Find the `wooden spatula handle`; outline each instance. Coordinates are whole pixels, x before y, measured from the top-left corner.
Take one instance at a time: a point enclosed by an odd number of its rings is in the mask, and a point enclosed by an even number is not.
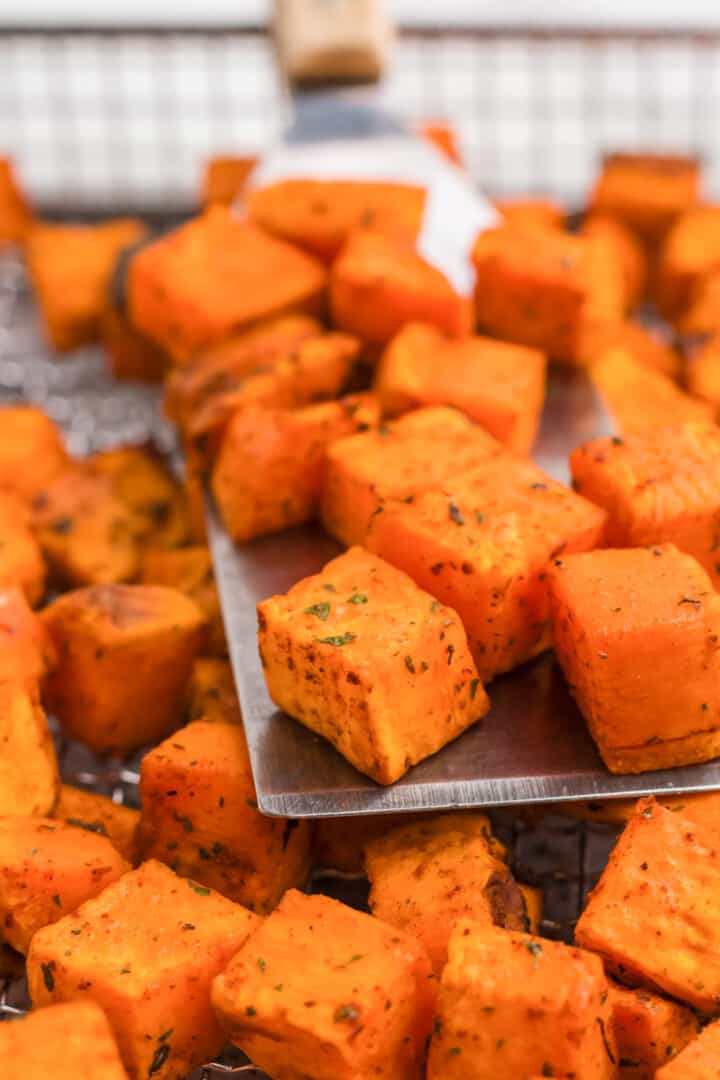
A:
[[[384,0],[274,0],[275,39],[280,66],[289,82],[296,85],[331,83],[351,83],[377,81],[383,73],[392,36],[391,27]]]

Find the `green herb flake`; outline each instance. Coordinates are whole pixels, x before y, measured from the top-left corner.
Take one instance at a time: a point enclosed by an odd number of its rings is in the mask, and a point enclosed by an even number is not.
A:
[[[260,971],[264,973],[267,967],[266,962],[262,957],[257,959],[257,965]]]
[[[54,903],[57,907],[61,907],[61,903],[60,896],[57,894],[52,895],[52,899]]]
[[[323,638],[316,638],[315,640],[319,643],[325,644],[337,647],[341,647],[350,643],[356,640],[356,635],[350,632],[346,632],[342,634],[330,636]]]
[[[322,585],[323,589],[329,592],[335,593],[337,591],[335,586],[330,583],[326,583]]]
[[[175,813],[174,816],[175,820],[180,824],[181,824],[184,830],[189,833],[195,830],[192,821],[187,817]]]
[[[429,670],[429,666],[427,662],[424,660],[422,661],[421,662],[421,669],[424,673],[425,672]]]
[[[41,964],[41,968],[44,984],[49,993],[53,992],[55,988],[54,971],[56,966],[54,961],[49,961],[51,962]]]
[[[195,924],[189,922],[185,922],[181,928],[185,931],[190,931],[195,930],[196,927]]]
[[[547,1063],[543,1063],[541,1071],[541,1075],[544,1077],[554,1077],[555,1073],[554,1072],[553,1066]]]
[[[254,1006],[247,1006],[246,1011],[246,1016],[252,1017],[257,1015],[257,1011]]]
[[[542,954],[542,946],[537,942],[531,941],[526,943],[526,948],[528,951],[534,958],[534,966],[536,971],[539,963],[539,959]]]
[[[282,992],[284,988],[284,984],[282,983],[278,983],[272,988],[277,992]]]
[[[360,593],[355,593],[349,598],[348,602],[357,605],[368,604],[368,598],[366,594]]]
[[[479,511],[475,513],[475,517],[476,521],[479,525],[483,523],[485,519],[485,515]]]
[[[469,691],[470,701],[475,699],[480,682],[479,678],[473,678],[470,683]]]
[[[330,613],[331,607],[330,602],[322,602],[310,606],[305,609],[303,613],[317,617],[323,621],[327,620]]]
[[[191,889],[197,894],[204,897],[211,895],[211,890],[208,888],[188,879],[188,884]]]
[[[335,1011],[333,1019],[335,1023],[346,1022],[353,1022],[358,1020],[360,1015],[359,1009],[354,1004],[345,1004],[338,1007]]]
[[[164,1043],[170,1038],[174,1031],[174,1029],[170,1028],[159,1036],[158,1041],[160,1043]]]
[[[404,662],[406,667],[410,673],[415,674],[415,667],[411,656],[405,655]]]
[[[158,1047],[150,1067],[148,1075],[152,1076],[161,1070],[168,1058],[170,1053],[170,1047],[168,1043],[164,1043]]]
[[[433,613],[437,612],[441,606],[438,600],[434,600],[430,606],[430,612]]]
[[[456,1056],[461,1054],[461,1048],[456,1046],[457,1047],[452,1047],[450,1050],[450,1055]]]
[[[458,526],[463,526],[465,523],[464,519],[457,505],[452,502],[448,503],[448,510],[450,519]]]

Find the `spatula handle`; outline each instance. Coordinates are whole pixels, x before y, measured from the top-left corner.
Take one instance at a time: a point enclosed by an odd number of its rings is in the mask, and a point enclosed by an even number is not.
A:
[[[274,0],[274,28],[278,60],[288,82],[296,86],[339,83],[375,82],[381,77],[386,64],[392,33],[385,0]]]

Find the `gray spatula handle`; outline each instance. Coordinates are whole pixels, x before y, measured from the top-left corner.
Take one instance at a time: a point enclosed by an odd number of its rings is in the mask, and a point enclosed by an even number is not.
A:
[[[337,83],[373,82],[379,80],[385,68],[392,35],[385,0],[274,0],[274,28],[278,60],[288,82],[295,86]]]

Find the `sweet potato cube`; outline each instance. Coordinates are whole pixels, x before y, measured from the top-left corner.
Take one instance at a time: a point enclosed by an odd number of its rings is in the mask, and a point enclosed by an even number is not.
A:
[[[346,1080],[374,1076],[395,1080],[420,1080],[426,1041],[430,1029],[435,995],[427,957],[418,941],[370,916],[323,896],[306,896],[292,889],[214,982],[212,1001],[224,1031],[257,1065],[278,1080]]]
[[[442,487],[418,495],[413,501],[386,503],[384,511],[374,517],[366,542],[368,548],[409,575],[420,587],[458,612],[467,632],[470,648],[480,675],[484,681],[527,660],[548,648],[551,640],[550,613],[546,577],[549,563],[561,553],[592,549],[604,540],[605,513],[545,474],[532,463],[497,456],[471,471],[456,475]]]
[[[720,337],[716,335],[711,337],[700,346],[690,357],[686,370],[686,382],[687,388],[691,394],[712,405],[716,420],[720,412]]]
[[[215,582],[212,561],[208,547],[202,546],[191,546],[172,550],[157,549],[146,551],[142,559],[139,578],[140,584],[165,586],[179,590],[195,602],[205,616],[208,626],[207,650],[213,655],[222,657],[228,653],[219,598]]]
[[[0,158],[0,249],[8,245],[22,243],[32,223],[32,212],[28,202],[16,178],[12,163],[8,158]]]
[[[210,1006],[212,979],[224,968],[259,922],[256,916],[200,884],[178,877],[159,862],[151,861],[129,873],[75,911],[35,934],[28,957],[28,983],[34,1007],[56,1002],[93,1001],[103,1008],[113,1028],[124,1064],[133,1080],[160,1074],[164,1080],[183,1080],[194,1068],[209,1061],[222,1047],[222,1035]]]
[[[147,754],[142,761],[140,786],[142,810],[139,838],[143,857],[162,860],[183,876],[192,877],[246,907],[263,914],[272,910],[289,887],[303,885],[309,873],[309,823],[264,816],[259,813],[244,733],[241,725],[199,720],[191,723]]]
[[[139,811],[131,807],[115,803],[108,797],[63,783],[58,799],[52,812],[52,817],[67,824],[108,838],[112,845],[129,864],[136,863],[137,849],[137,832],[140,816]]]
[[[720,268],[720,205],[710,205],[690,209],[679,217],[665,239],[660,254],[655,292],[658,304],[665,316],[677,322],[682,322],[699,289],[702,279],[708,274]]]
[[[0,924],[3,939],[19,952],[26,953],[34,932],[73,911],[86,900],[97,895],[130,868],[106,837],[50,819],[14,816],[0,819]]]
[[[379,420],[379,404],[371,394],[357,394],[336,401],[317,404],[293,411],[248,405],[236,411],[226,428],[212,474],[212,491],[226,529],[236,542],[242,542],[312,520],[318,513],[328,447],[338,439],[377,427]]]
[[[598,354],[601,358],[608,349],[619,348],[639,364],[673,379],[679,379],[683,366],[680,355],[672,346],[669,334],[667,330],[657,326],[650,327],[629,318],[611,328],[605,345]]]
[[[546,805],[548,810],[552,813],[587,821],[624,827],[634,812],[637,804],[637,798],[615,798],[606,800],[596,799],[586,802],[572,801]],[[659,804],[674,812],[680,813],[690,821],[703,823],[708,827],[720,832],[720,791],[705,792],[658,796]]]
[[[201,202],[204,207],[216,204],[230,206],[240,196],[251,173],[257,162],[257,158],[253,156],[216,156],[207,161],[204,171],[201,194]]]
[[[312,730],[328,739],[357,769],[383,785],[393,783],[413,765],[437,751],[488,712],[488,702],[469,652],[463,628],[455,612],[437,603],[404,574],[361,548],[354,548],[328,563],[320,573],[300,581],[285,595],[274,596],[258,605],[260,650],[270,695],[277,705]]]
[[[58,767],[53,743],[45,715],[37,699],[37,691],[33,688],[15,681],[0,682],[0,743],[2,750],[0,757],[0,816],[21,815],[43,815],[49,813],[56,800],[59,787]]]
[[[100,338],[112,375],[118,379],[149,383],[157,383],[162,381],[168,366],[168,358],[155,344],[136,330],[128,321],[124,315],[108,302],[101,316],[100,323]]]
[[[496,199],[494,204],[501,216],[503,223],[524,228],[562,228],[566,214],[565,208],[554,199],[549,197],[520,197]]]
[[[438,1011],[430,1044],[427,1079],[435,1080],[494,1080],[498,1077],[519,1078],[534,1074],[583,1080],[611,1080],[615,1075],[616,1055],[611,1027],[607,982],[599,959],[583,950],[522,933],[504,930],[475,921],[461,918],[450,936],[448,962],[441,976]]]
[[[490,824],[485,814],[456,813],[402,825],[369,842],[365,849],[365,863],[371,886],[369,901],[372,915],[418,939],[425,948],[435,971],[439,976],[447,960],[448,939],[458,918],[469,918],[478,923],[525,931],[529,929],[523,896],[507,865],[496,856],[490,842]]]
[[[691,1042],[674,1058],[655,1073],[656,1080],[713,1080],[720,1070],[720,1021],[707,1026],[698,1037]]]
[[[254,225],[235,219],[226,207],[214,206],[201,215],[144,247],[132,258],[129,269],[128,296],[129,317],[136,328],[166,351],[177,362],[186,362],[193,352],[261,319],[290,310],[320,311],[327,277],[323,266],[308,254],[270,236]]]
[[[608,769],[613,772],[634,773],[710,760],[720,753],[720,704],[715,688],[720,669],[717,639],[720,632],[720,598],[713,590],[709,577],[695,560],[671,545],[649,548],[606,550],[565,557],[551,568],[550,585],[555,651],[571,690]]]
[[[136,534],[143,543],[151,547],[176,548],[187,542],[189,532],[185,499],[181,485],[171,472],[163,457],[151,443],[145,446],[124,446],[94,454],[87,460],[94,471],[109,478],[114,496],[129,508],[132,516]]]
[[[646,241],[655,242],[662,238],[677,217],[697,204],[700,198],[700,167],[698,159],[676,155],[660,155],[645,153],[613,153],[606,156],[590,199],[591,209],[602,212],[623,222]]]
[[[25,246],[25,254],[29,272],[42,313],[49,342],[56,351],[63,352],[99,339],[101,318],[107,303],[106,298],[115,262],[121,250],[137,241],[144,231],[142,223],[134,219],[120,219],[96,225],[35,224],[28,233]]]
[[[597,340],[622,316],[624,286],[614,253],[584,237],[550,229],[528,229],[511,225],[504,225],[481,233],[475,243],[473,258],[476,273],[475,304],[479,328],[491,336],[541,349],[556,361],[572,364],[585,364],[592,360]]]
[[[321,514],[325,529],[347,546],[364,542],[373,519],[390,499],[415,499],[418,494],[503,452],[501,444],[454,409],[437,407],[418,410],[380,428],[378,432],[363,433],[337,441],[328,450],[321,502]]]
[[[16,587],[22,590],[29,604],[36,605],[42,598],[45,591],[46,568],[40,547],[28,525],[28,515],[24,504],[15,496],[0,491],[0,589],[6,589]]]
[[[713,424],[680,423],[649,432],[618,438],[596,440],[576,449],[571,456],[571,468],[575,488],[581,494],[608,512],[607,541],[612,547],[634,547],[670,542],[699,561],[716,585],[720,584],[720,560],[717,555],[720,542],[720,430]]]
[[[200,657],[194,662],[186,694],[186,713],[188,721],[198,720],[219,721],[230,723],[243,723],[233,673],[229,661],[210,657]]]
[[[34,1011],[22,1018],[0,1025],[0,1066],[8,1076],[21,1065],[23,1080],[46,1080],[50,1075],[59,1080],[127,1080],[112,1031],[104,1012],[92,1002],[79,1002],[70,1004],[56,1005]]]
[[[586,217],[580,229],[580,234],[594,243],[605,245],[608,250],[610,258],[615,260],[623,283],[623,310],[631,310],[643,297],[646,291],[649,269],[647,253],[642,243],[631,230],[617,218],[603,213],[593,213]]]
[[[546,358],[541,351],[477,336],[458,341],[448,340],[432,327],[415,322],[402,329],[385,350],[378,372],[376,386],[385,414],[394,415],[422,406],[447,405],[456,407],[515,452],[524,455],[530,452],[537,432],[545,391]]]
[[[56,662],[55,650],[46,627],[38,615],[32,611],[23,592],[17,588],[0,589],[0,682],[13,680],[38,685]]]
[[[706,423],[713,420],[716,409],[708,403],[694,398],[680,390],[673,380],[659,370],[654,370],[636,358],[631,347],[613,345],[604,352],[593,366],[591,376],[618,431],[622,436],[642,433],[678,423]]]
[[[701,276],[692,287],[689,300],[683,313],[676,318],[675,324],[680,334],[691,336],[717,335],[720,330],[720,269],[716,267]]]
[[[609,991],[613,1031],[617,1045],[619,1064],[618,1077],[622,1080],[653,1080],[658,1069],[681,1051],[698,1034],[698,1023],[696,1015],[686,1007],[644,990],[632,990],[611,984]]]
[[[364,849],[370,842],[385,835],[396,827],[417,820],[417,815],[412,813],[393,813],[378,815],[364,815],[316,819],[314,823],[312,853],[314,867],[337,870],[349,873],[361,873],[364,869]]]
[[[452,337],[461,337],[471,332],[472,324],[471,302],[458,294],[442,272],[424,260],[405,236],[390,235],[371,230],[358,230],[350,238],[333,265],[330,278],[330,303],[333,322],[338,328],[357,335],[372,346],[383,346],[408,322],[423,320]]]
[[[67,732],[98,752],[126,753],[145,744],[157,742],[181,723],[184,694],[194,659],[202,647],[206,628],[201,610],[179,591],[159,586],[131,585],[96,586],[63,594],[41,613],[58,651],[59,662],[46,684],[46,701]]]
[[[0,446],[0,490],[9,492],[28,502],[40,490],[59,475],[67,467],[69,460],[61,432],[55,423],[41,409],[28,405],[0,407],[0,426],[3,436]]]
[[[248,213],[251,221],[273,234],[306,250],[330,264],[356,228],[371,226],[381,232],[404,235],[411,240],[419,233],[425,201],[425,192],[422,188],[403,184],[366,181],[335,180],[286,179],[255,190],[248,197]]]

